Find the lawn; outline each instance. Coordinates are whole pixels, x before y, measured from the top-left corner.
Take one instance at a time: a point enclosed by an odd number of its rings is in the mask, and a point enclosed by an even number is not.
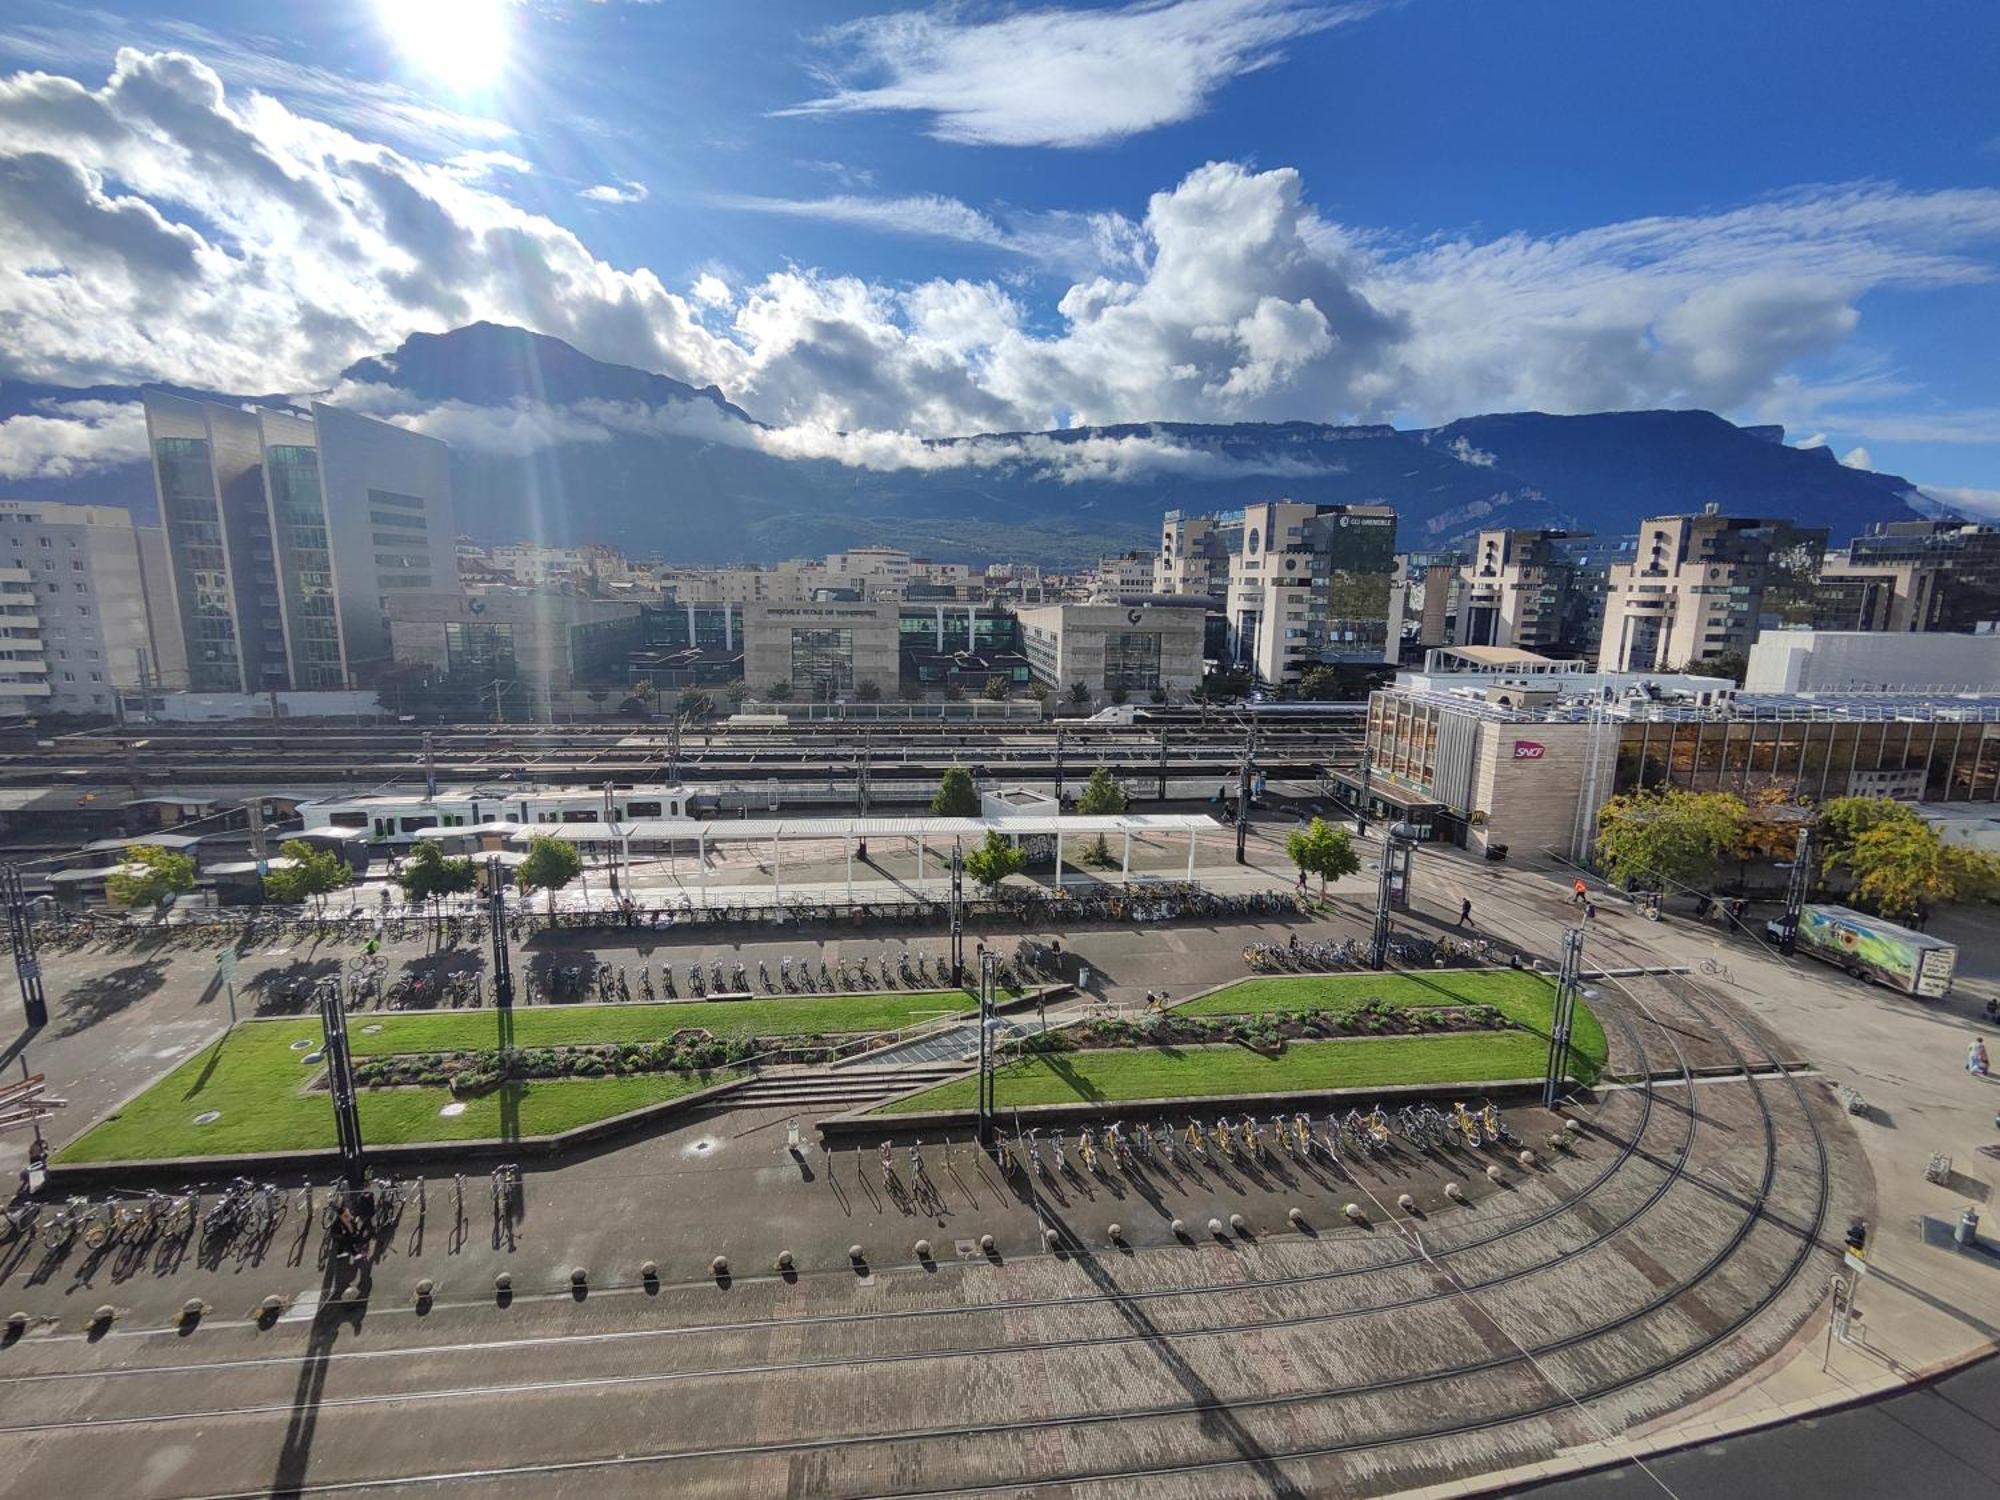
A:
[[[1524,1032],[1293,1042],[1275,1059],[1239,1046],[1105,1049],[1032,1056],[1004,1066],[996,1076],[998,1106],[1027,1105],[1290,1092],[1403,1083],[1458,1082],[1539,1077],[1546,1063],[1546,1041]],[[976,1079],[969,1078],[884,1106],[884,1113],[970,1108],[976,1106]]]
[[[57,1154],[59,1163],[222,1154],[335,1146],[331,1103],[324,1092],[305,1092],[305,1085],[320,1072],[289,1045],[296,1039],[318,1039],[317,1022],[274,1022],[241,1024]],[[550,1134],[676,1097],[736,1076],[720,1070],[708,1075],[658,1074],[511,1084],[465,1102],[464,1113],[448,1118],[438,1112],[452,1097],[442,1088],[360,1091],[363,1140],[378,1145]],[[197,1127],[192,1119],[205,1111],[220,1111],[217,1121]]]
[[[720,1038],[879,1033],[937,1019],[941,1013],[964,1011],[974,1003],[964,991],[942,990],[818,998],[796,997],[734,1001],[554,1005],[513,1008],[513,1046],[536,1047],[662,1040],[683,1028],[703,1028]],[[455,1011],[354,1014],[349,1021],[350,1043],[354,1057],[486,1049],[498,1046],[498,1013],[490,1007]],[[318,1036],[317,1023],[310,1024],[310,1035]]]
[[[1398,1009],[1486,1004],[1498,1009],[1511,1024],[1533,1034],[1545,1057],[1555,991],[1552,981],[1528,971],[1501,969],[1288,976],[1248,979],[1177,1008],[1175,1013],[1192,1016],[1247,1015],[1274,1010],[1351,1012],[1372,997]],[[1607,1063],[1608,1043],[1601,1024],[1587,1005],[1579,1001],[1572,1031],[1573,1072],[1584,1082],[1593,1081]],[[1541,1061],[1530,1072],[1540,1074]]]

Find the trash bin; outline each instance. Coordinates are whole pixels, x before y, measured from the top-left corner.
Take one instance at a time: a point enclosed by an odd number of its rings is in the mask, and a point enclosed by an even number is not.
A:
[[[1977,1245],[1979,1217],[1976,1206],[1967,1205],[1960,1216],[1956,1227],[1954,1236],[1956,1245],[1961,1248],[1973,1248]]]

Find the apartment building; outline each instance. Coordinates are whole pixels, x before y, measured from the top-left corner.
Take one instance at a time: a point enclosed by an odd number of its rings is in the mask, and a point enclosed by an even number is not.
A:
[[[389,660],[390,644],[384,601],[406,590],[457,590],[456,537],[447,447],[436,440],[317,402],[307,416],[271,409],[250,410],[148,390],[143,398],[165,540],[172,608],[186,656],[187,687],[201,693],[339,689]]]
[[[45,712],[50,694],[37,602],[37,585],[33,571],[0,559],[0,722]]]
[[[179,642],[170,607],[162,541],[156,529],[135,527],[130,511],[121,507],[21,501],[0,501],[0,565],[25,569],[33,580],[40,636],[48,670],[48,710],[86,715],[114,713],[120,689],[184,686],[184,665],[156,645],[156,634]]]
[[[1155,592],[1155,563],[1150,554],[1140,551],[1131,551],[1100,558],[1090,592],[1092,602],[1115,603],[1140,600]]]
[[[912,578],[913,560],[907,552],[892,547],[872,546],[851,549],[828,555],[825,561],[826,584],[832,588],[857,590],[861,598],[899,598]]]
[[[1471,560],[1460,569],[1455,641],[1459,646],[1509,647],[1540,652],[1565,647],[1575,569],[1571,554],[1561,545],[1584,534],[1544,529],[1495,529],[1478,532]]]
[[[1878,524],[1865,536],[1855,538],[1844,552],[1827,556],[1814,599],[1812,622],[1817,629],[1905,632],[1966,632],[2000,622],[2000,528],[1949,521],[1910,521]]]
[[[792,560],[765,567],[751,565],[719,568],[684,568],[664,570],[658,577],[668,601],[680,604],[709,604],[792,603],[807,601],[826,583],[826,572],[817,562]]]
[[[1698,515],[1656,517],[1643,521],[1633,559],[1610,566],[1597,665],[1606,670],[1651,672],[1686,668],[1728,652],[1747,653],[1761,629],[1810,623],[1815,585],[1827,537],[1825,528],[1801,527],[1786,519],[1728,517],[1712,504]]]
[[[1154,576],[1159,592],[1223,599],[1230,659],[1272,685],[1292,683],[1316,665],[1392,663],[1400,650],[1402,599],[1394,594],[1396,512],[1388,505],[1316,504],[1281,499],[1210,517],[1190,517],[1176,511],[1166,513]]]

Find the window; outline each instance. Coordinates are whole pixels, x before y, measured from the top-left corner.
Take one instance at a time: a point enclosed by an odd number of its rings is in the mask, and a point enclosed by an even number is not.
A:
[[[38,539],[39,545],[42,549],[50,549],[52,545],[51,539],[45,536]]]

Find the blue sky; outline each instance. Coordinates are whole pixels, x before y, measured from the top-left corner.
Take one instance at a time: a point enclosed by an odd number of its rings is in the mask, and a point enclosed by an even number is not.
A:
[[[304,388],[407,333],[489,315],[723,390],[811,451],[862,432],[880,455],[913,435],[1154,418],[1442,421],[1484,410],[1707,404],[1740,421],[1776,421],[1859,462],[1986,506],[2000,501],[2000,116],[1992,80],[2000,14],[1988,0],[1936,0],[1917,11],[1852,0],[1612,5],[1571,0],[1185,0],[1061,7],[427,0],[69,6],[14,0],[0,29],[0,150],[16,158],[17,227],[0,230],[0,324],[16,333],[0,374],[68,385],[165,377],[238,389]]]

